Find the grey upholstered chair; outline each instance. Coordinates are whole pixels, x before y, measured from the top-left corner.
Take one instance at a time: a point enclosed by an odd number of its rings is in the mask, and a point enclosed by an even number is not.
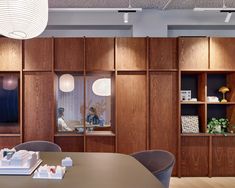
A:
[[[51,142],[45,141],[28,141],[30,142],[26,142],[18,145],[14,147],[16,151],[23,150],[33,151],[50,152],[61,152],[61,147],[56,144]]]
[[[160,181],[164,187],[165,188],[169,188],[170,179],[175,161],[175,159],[174,155],[169,152],[160,150],[149,150],[147,151],[143,151],[131,154],[131,156],[132,156],[136,159],[143,165]]]

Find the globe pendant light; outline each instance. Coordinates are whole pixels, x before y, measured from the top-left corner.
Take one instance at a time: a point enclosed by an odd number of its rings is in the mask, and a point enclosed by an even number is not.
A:
[[[109,78],[101,78],[103,79],[98,79],[94,82],[92,86],[92,90],[95,95],[102,96],[110,96],[111,94],[111,79]]]
[[[48,0],[0,0],[0,34],[7,37],[17,39],[28,39],[36,37],[42,33],[45,29],[47,25],[48,19]]]
[[[70,92],[74,90],[74,77],[72,75],[68,74],[65,74],[61,76],[59,80],[59,89],[64,92]]]
[[[6,90],[10,90],[8,91],[12,90],[15,90],[17,88],[18,84],[18,77],[14,76],[4,76],[3,81],[3,89]]]

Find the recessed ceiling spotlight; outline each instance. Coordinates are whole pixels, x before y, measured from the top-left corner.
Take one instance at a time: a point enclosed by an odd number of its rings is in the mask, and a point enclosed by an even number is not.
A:
[[[128,23],[129,19],[129,13],[124,13],[123,17],[124,21],[124,23]]]

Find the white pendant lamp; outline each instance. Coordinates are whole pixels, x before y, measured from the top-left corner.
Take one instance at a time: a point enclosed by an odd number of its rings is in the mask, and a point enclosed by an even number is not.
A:
[[[15,90],[17,88],[18,84],[18,77],[14,76],[4,76],[3,81],[3,89],[6,90],[10,90],[8,91],[12,90]]]
[[[45,29],[47,25],[48,19],[48,0],[0,0],[0,34],[10,38],[19,39],[28,39],[36,37],[42,33]]]
[[[95,95],[102,96],[110,96],[111,94],[111,79],[109,78],[101,78],[103,79],[99,79],[94,82],[92,86],[92,90]]]
[[[59,89],[64,92],[70,92],[74,90],[74,77],[72,75],[68,74],[63,74],[65,75],[60,76],[59,83]]]

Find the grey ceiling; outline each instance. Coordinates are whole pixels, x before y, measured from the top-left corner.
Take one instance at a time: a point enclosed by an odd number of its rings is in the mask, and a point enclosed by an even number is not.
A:
[[[128,0],[49,0],[49,4],[50,8],[117,8],[128,7]],[[195,7],[222,7],[223,3],[223,0],[172,0],[169,4],[166,9],[192,9]],[[141,8],[151,8],[162,9],[166,5],[169,0],[131,0],[131,3],[132,7]],[[235,7],[235,0],[225,0],[225,3],[227,7]]]

